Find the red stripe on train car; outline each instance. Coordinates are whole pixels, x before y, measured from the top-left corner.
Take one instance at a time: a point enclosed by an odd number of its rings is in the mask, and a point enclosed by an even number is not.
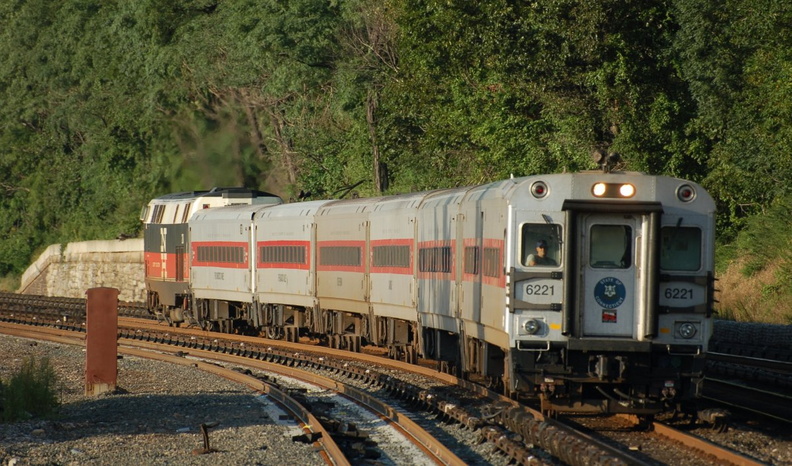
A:
[[[286,240],[284,241],[261,241],[257,243],[257,267],[264,269],[289,269],[306,270],[310,269],[311,254],[310,241],[304,241]],[[277,248],[273,251],[265,251],[265,248]],[[275,260],[265,260],[274,258]],[[275,257],[270,256],[272,253]]]
[[[191,242],[191,258],[193,267],[210,267],[236,269],[245,269],[249,267],[249,248],[248,243],[244,242],[220,241],[214,242],[209,241],[205,242]]]
[[[365,273],[365,241],[322,241],[317,243],[317,271],[336,271]]]
[[[433,241],[418,242],[418,278],[423,279],[446,280],[454,280],[456,267],[455,240],[433,240]],[[447,249],[448,257],[444,257]],[[442,248],[442,252],[437,250]]]
[[[500,239],[493,239],[483,238],[482,265],[483,283],[486,285],[495,286],[501,288],[505,288],[504,257],[504,240]],[[484,264],[484,256],[489,255],[488,259],[496,260],[497,262],[493,264],[489,264],[485,269]],[[487,254],[487,250],[493,250],[491,255]]]
[[[478,282],[481,271],[481,249],[478,245],[478,242],[476,238],[465,238],[463,241],[462,262],[463,260],[462,276],[462,280],[468,282]],[[476,273],[468,273],[465,269],[469,265],[465,263],[468,259],[466,255],[467,253],[467,249],[472,247],[477,248],[477,265]]]
[[[410,238],[404,239],[392,239],[372,240],[370,243],[370,258],[371,262],[370,273],[396,274],[409,275],[413,275],[414,253],[413,246],[414,240]],[[407,265],[401,266],[394,265],[380,266],[375,265],[375,260],[374,253],[376,247],[381,247],[384,246],[404,246],[408,247],[408,261]]]

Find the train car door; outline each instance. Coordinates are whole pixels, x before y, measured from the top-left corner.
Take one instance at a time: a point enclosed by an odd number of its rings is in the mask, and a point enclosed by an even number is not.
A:
[[[635,338],[640,339],[637,334],[645,301],[643,295],[645,275],[640,265],[646,262],[647,249],[644,243],[644,228],[648,228],[649,216],[638,214],[587,213],[579,218],[580,235],[578,249],[580,253],[579,262],[582,278],[580,320],[582,336]]]

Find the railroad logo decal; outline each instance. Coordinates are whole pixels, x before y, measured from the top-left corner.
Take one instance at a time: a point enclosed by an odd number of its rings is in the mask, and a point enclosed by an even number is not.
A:
[[[602,307],[606,309],[614,309],[618,307],[624,302],[626,295],[626,289],[623,283],[618,279],[614,277],[607,277],[602,279],[595,285],[594,292],[594,296],[597,303]]]

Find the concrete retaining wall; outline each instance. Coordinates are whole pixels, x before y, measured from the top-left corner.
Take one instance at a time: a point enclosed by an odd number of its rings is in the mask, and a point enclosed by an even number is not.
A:
[[[145,292],[143,252],[143,239],[128,239],[124,240],[92,241],[70,243],[64,248],[58,244],[49,246],[22,276],[19,293],[40,295],[85,298],[86,290],[97,287],[108,287],[120,289],[119,300],[129,302],[145,302]]]

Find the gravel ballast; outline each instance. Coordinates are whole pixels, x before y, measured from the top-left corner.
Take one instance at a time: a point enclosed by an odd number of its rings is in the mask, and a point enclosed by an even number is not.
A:
[[[0,465],[72,464],[77,465],[209,465],[286,464],[298,460],[301,465],[325,464],[313,445],[291,441],[292,437],[302,433],[293,420],[286,420],[267,398],[240,384],[191,368],[126,356],[118,360],[117,392],[96,396],[84,396],[85,353],[82,347],[54,344],[0,335],[0,351],[4,355],[0,370],[0,380],[7,382],[29,356],[37,359],[48,358],[58,377],[59,412],[51,418],[0,424]],[[208,454],[196,454],[205,447],[199,426],[203,424],[219,423],[209,430],[210,447],[218,451]]]
[[[114,393],[95,396],[84,396],[85,353],[82,347],[56,344],[0,335],[0,351],[4,355],[0,367],[0,380],[7,382],[22,366],[26,358],[48,358],[57,375],[60,410],[50,419],[35,419],[13,423],[0,423],[0,465],[254,465],[325,464],[313,445],[291,441],[303,431],[267,398],[241,385],[194,368],[125,356],[118,360],[118,390]],[[764,423],[735,419],[730,430],[720,434],[702,425],[694,429],[696,434],[770,464],[792,464],[792,440],[786,424],[774,428]],[[219,423],[209,431],[210,447],[218,451],[208,454],[195,454],[204,447],[200,426],[201,424]],[[666,464],[718,464],[691,458],[675,458]],[[652,443],[642,436],[637,448],[648,453]],[[490,462],[495,465],[505,462],[506,457],[495,455]]]

